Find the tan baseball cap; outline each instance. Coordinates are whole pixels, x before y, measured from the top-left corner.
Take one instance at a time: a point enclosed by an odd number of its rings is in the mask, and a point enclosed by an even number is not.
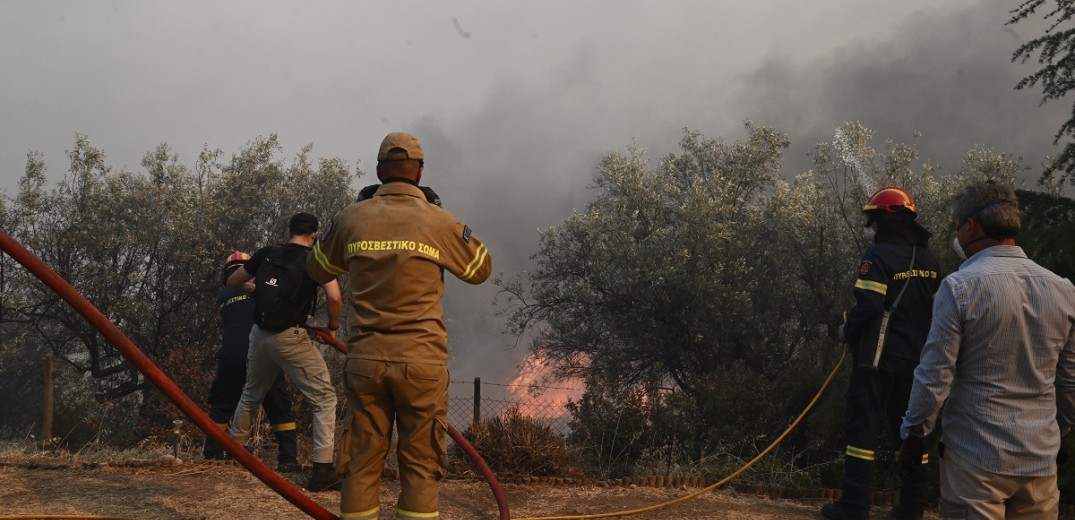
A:
[[[416,137],[408,133],[402,132],[394,132],[388,134],[381,143],[377,158],[378,161],[402,160],[407,159],[424,160],[424,154],[420,143]]]

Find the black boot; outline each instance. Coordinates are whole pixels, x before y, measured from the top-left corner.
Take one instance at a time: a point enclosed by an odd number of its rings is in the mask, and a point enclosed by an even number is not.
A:
[[[822,514],[828,518],[835,520],[864,520],[869,517],[870,503],[870,487],[872,475],[873,462],[855,457],[845,456],[844,475],[840,500],[822,510]]]
[[[868,520],[869,516],[869,511],[855,508],[851,508],[839,502],[835,502],[826,504],[822,507],[821,512],[822,516],[831,520]]]
[[[314,492],[333,490],[339,490],[341,487],[341,481],[338,476],[332,463],[320,463],[314,462],[310,479],[307,485],[308,490]]]
[[[226,458],[226,454],[222,447],[213,440],[207,437],[204,444],[203,451],[203,458],[207,460],[222,460]]]
[[[920,510],[915,512],[905,508],[900,504],[896,504],[892,509],[890,513],[890,518],[894,520],[922,520],[923,516],[923,512]]]

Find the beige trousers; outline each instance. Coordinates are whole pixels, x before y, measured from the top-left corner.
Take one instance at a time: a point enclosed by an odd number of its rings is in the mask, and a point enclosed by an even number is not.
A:
[[[941,487],[940,514],[942,519],[992,520],[1054,520],[1058,518],[1059,508],[1059,494],[1056,475],[1037,477],[1027,477],[1000,475],[974,467],[958,457],[952,450],[947,450],[940,461],[940,483]]]
[[[278,333],[273,333],[255,325],[251,328],[247,367],[246,383],[230,427],[231,436],[242,445],[247,442],[258,407],[282,371],[287,375],[290,381],[304,396],[309,404],[313,415],[312,428],[312,450],[311,461],[319,463],[330,463],[333,459],[337,397],[327,365],[307,331],[299,327],[292,327]]]

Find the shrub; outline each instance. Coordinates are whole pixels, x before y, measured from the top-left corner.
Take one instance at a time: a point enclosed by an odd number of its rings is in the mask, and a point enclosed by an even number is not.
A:
[[[464,432],[465,436],[494,472],[503,475],[552,476],[574,476],[577,472],[573,465],[563,438],[548,425],[536,419],[523,415],[517,407],[512,407],[503,414],[477,422]],[[456,459],[469,460],[458,445],[452,445],[452,456]]]

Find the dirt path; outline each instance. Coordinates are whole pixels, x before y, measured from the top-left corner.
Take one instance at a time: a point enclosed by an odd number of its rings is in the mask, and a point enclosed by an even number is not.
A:
[[[308,517],[240,467],[205,463],[139,467],[11,462],[0,462],[0,516],[22,514],[111,516],[135,519],[205,520],[246,518],[303,519]],[[602,487],[578,487],[512,484],[504,486],[512,518],[600,513],[633,509],[666,501],[696,490],[648,488]],[[718,490],[684,503],[629,517],[643,519],[745,519],[772,520],[816,519],[819,504],[802,501],[773,500]],[[488,486],[484,482],[448,481],[442,485],[441,518],[445,520],[498,520],[497,507]],[[392,519],[398,490],[397,481],[386,480],[382,490],[382,518]],[[309,495],[330,511],[337,512],[339,492],[322,492]],[[284,475],[295,484],[301,485],[305,476],[297,473]]]

